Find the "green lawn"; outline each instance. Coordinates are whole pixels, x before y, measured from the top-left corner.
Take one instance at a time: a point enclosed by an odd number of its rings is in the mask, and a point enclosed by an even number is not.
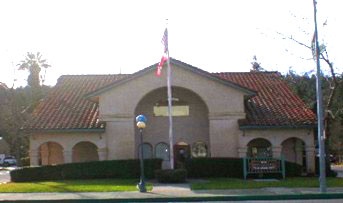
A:
[[[319,181],[317,177],[299,177],[295,178],[286,178],[285,180],[273,181],[264,181],[244,180],[240,179],[220,178],[207,179],[207,181],[195,182],[191,184],[192,190],[215,189],[251,189],[269,187],[287,187],[291,188],[298,187],[319,187]],[[343,187],[343,178],[333,178],[327,177],[327,187]]]
[[[103,192],[126,191],[137,191],[136,185],[139,181],[135,179],[97,179],[93,180],[76,180],[54,181],[37,182],[21,183],[14,183],[0,184],[0,193],[17,192],[24,192],[22,193],[31,192]],[[148,191],[152,189],[152,184],[147,182],[147,189]]]
[[[0,184],[0,193],[19,192],[27,193],[32,192],[104,192],[127,191],[137,191],[136,184],[137,186],[138,180],[136,179],[97,179],[93,180],[76,180],[54,181],[35,182],[23,183],[14,183]],[[194,181],[191,185],[192,190],[211,189],[250,189],[268,187],[319,187],[319,183],[318,178],[307,178],[288,178],[284,180],[276,181],[257,182],[253,180],[248,180],[224,178],[219,178],[207,179],[203,181]],[[327,178],[327,187],[343,187],[343,178]],[[151,191],[152,187],[152,183],[147,183],[147,190]]]

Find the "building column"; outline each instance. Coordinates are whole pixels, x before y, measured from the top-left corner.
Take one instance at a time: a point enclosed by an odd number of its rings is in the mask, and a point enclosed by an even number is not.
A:
[[[107,148],[100,148],[97,150],[98,152],[99,161],[107,160]]]
[[[72,163],[72,151],[68,150],[64,150],[63,153],[64,159],[64,163]]]
[[[238,148],[238,154],[239,158],[243,158],[247,156],[248,148],[246,147],[242,147]]]
[[[273,158],[279,158],[277,159],[281,158],[282,152],[282,146],[280,145],[274,145],[276,146],[272,146],[272,154]]]
[[[35,149],[31,149],[29,152],[30,160],[30,166],[39,166],[39,150]]]
[[[307,173],[309,173],[314,174],[315,172],[315,147],[313,146],[306,146],[305,151],[306,149],[306,169]]]
[[[297,139],[295,145],[295,158],[296,158],[295,162],[300,165],[303,165],[303,151],[304,151],[303,147],[304,147],[301,141],[302,140]]]

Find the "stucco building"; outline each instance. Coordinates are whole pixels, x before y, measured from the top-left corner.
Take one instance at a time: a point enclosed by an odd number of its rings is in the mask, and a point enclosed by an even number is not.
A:
[[[315,148],[313,130],[316,119],[314,113],[295,95],[281,78],[280,74],[276,72],[210,73],[175,59],[171,59],[172,71],[173,110],[175,162],[180,161],[179,153],[184,153],[188,157],[230,157],[263,156],[279,157],[283,155],[287,160],[304,165],[309,173],[314,171]],[[48,164],[55,164],[96,160],[129,159],[138,158],[139,133],[135,126],[135,115],[144,114],[148,119],[147,127],[144,131],[144,156],[164,158],[163,167],[168,167],[169,153],[167,103],[166,70],[164,69],[161,77],[155,77],[156,64],[132,74],[102,75],[79,75],[61,76],[53,90],[40,104],[34,112],[33,120],[24,127],[31,132],[30,141],[30,157],[31,165]]]

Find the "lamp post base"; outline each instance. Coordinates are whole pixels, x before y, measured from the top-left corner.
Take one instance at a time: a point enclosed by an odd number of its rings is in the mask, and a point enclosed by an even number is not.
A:
[[[139,190],[139,192],[147,192],[145,184],[145,182],[141,180],[137,185],[137,187]]]

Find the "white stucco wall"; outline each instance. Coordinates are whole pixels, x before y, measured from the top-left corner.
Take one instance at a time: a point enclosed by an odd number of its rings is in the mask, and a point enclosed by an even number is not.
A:
[[[96,145],[98,149],[99,155],[101,154],[100,160],[107,160],[107,141],[105,136],[101,133],[49,133],[45,134],[37,133],[30,136],[30,159],[31,165],[38,165],[38,161],[40,150],[40,146],[44,146],[45,143],[50,142],[57,143],[62,147],[63,151],[63,158],[65,163],[69,163],[72,162],[72,153],[73,147],[77,144],[81,142],[90,142]]]
[[[173,78],[172,85],[175,87],[181,87],[196,93],[204,102],[208,108],[209,124],[209,131],[210,147],[212,156],[237,156],[237,147],[226,147],[229,146],[237,146],[238,142],[238,135],[241,133],[238,128],[237,119],[245,118],[244,107],[244,97],[246,93],[234,88],[195,73],[173,65]],[[101,94],[99,98],[100,112],[100,119],[107,122],[106,132],[105,134],[107,138],[109,151],[108,155],[110,159],[129,158],[135,158],[135,140],[134,136],[135,128],[134,122],[135,114],[135,110],[139,102],[150,92],[167,85],[165,68],[162,77],[156,77],[154,72],[149,72],[130,81],[119,85]]]

